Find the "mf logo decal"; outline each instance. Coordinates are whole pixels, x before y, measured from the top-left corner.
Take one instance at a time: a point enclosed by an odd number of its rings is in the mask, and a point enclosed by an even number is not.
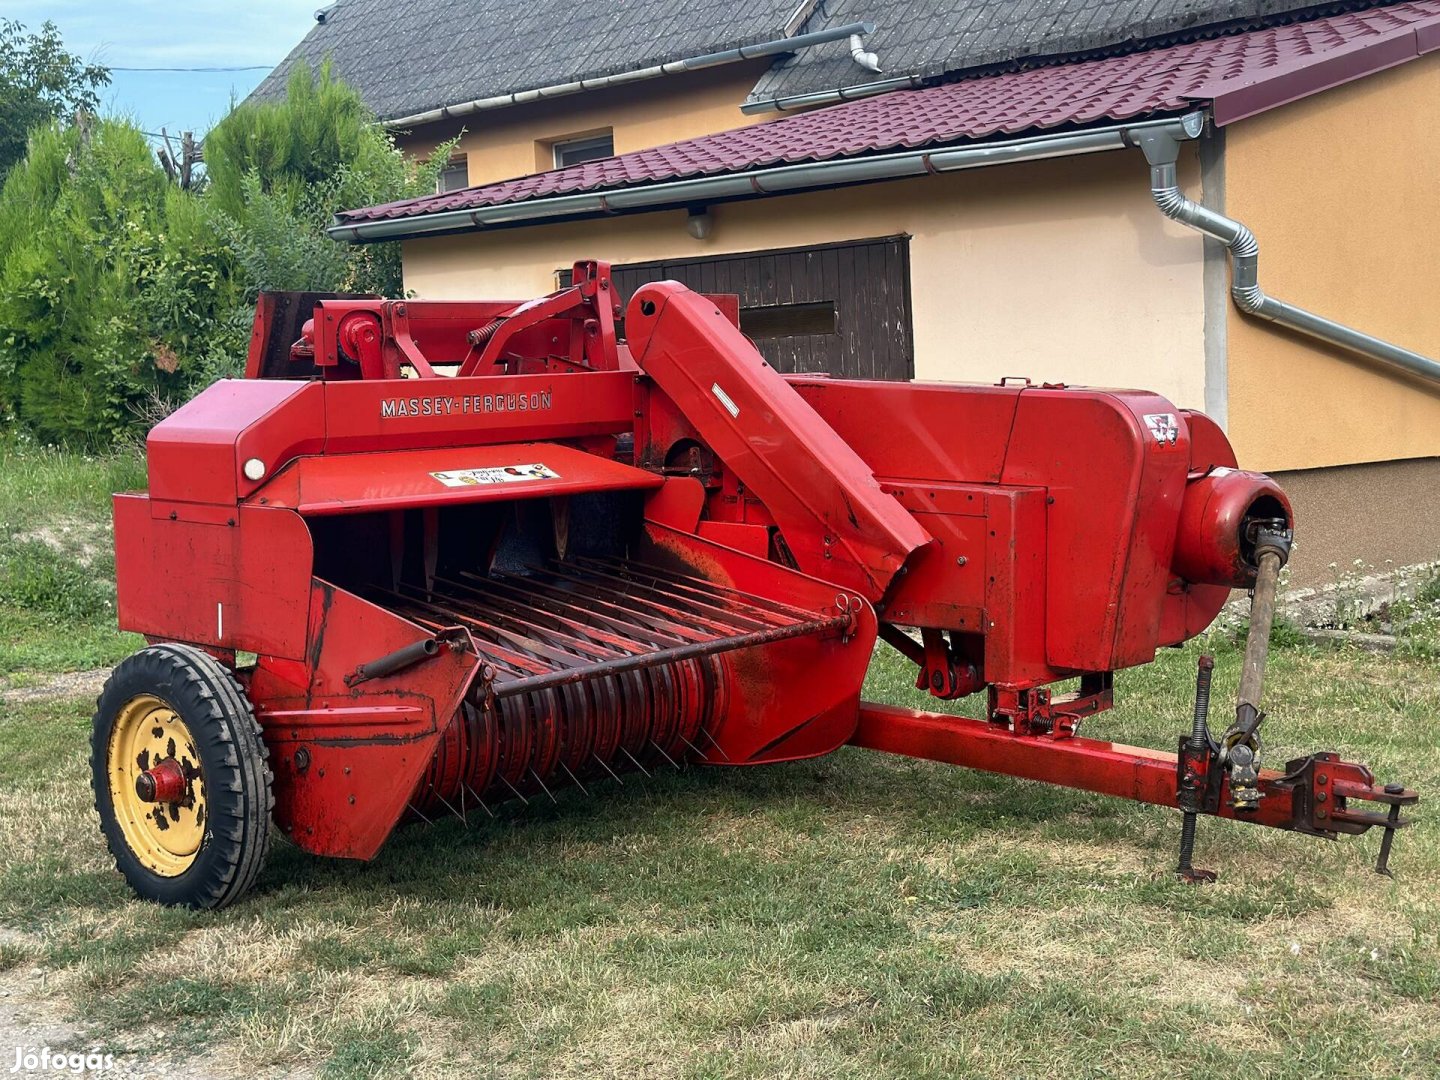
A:
[[[1177,442],[1179,435],[1179,422],[1174,413],[1164,413],[1162,414],[1146,414],[1143,418],[1146,425],[1158,444],[1164,446],[1173,445]]]

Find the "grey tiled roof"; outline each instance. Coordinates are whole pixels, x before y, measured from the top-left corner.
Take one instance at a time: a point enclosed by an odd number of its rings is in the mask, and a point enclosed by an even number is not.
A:
[[[749,100],[768,100],[893,79],[907,75],[936,76],[951,72],[1006,66],[1025,59],[1089,53],[1172,36],[1193,37],[1199,27],[1255,22],[1307,8],[1327,11],[1365,5],[1292,0],[930,0],[916,3],[905,0],[825,0],[801,29],[810,32],[863,19],[876,23],[876,31],[866,38],[866,48],[877,53],[883,73],[874,75],[854,63],[844,42],[818,46],[781,59],[756,83]]]
[[[884,73],[874,75],[853,62],[843,41],[780,56],[751,91],[751,101],[798,95],[912,75],[927,76],[1010,65],[1027,60],[1125,49],[1136,43],[1191,39],[1214,27],[1239,28],[1301,11],[1318,14],[1375,5],[1363,2],[1304,3],[1299,0],[817,0],[562,0],[340,0],[251,95],[259,100],[279,96],[293,64],[302,57],[315,65],[329,55],[339,75],[357,87],[383,120],[482,98],[611,74],[785,36],[785,24],[805,6],[813,11],[797,32],[810,32],[864,20],[877,24],[865,47],[878,53]]]
[[[554,0],[340,0],[250,96],[261,100],[281,95],[292,65],[302,57],[315,66],[331,55],[337,74],[358,88],[371,108],[386,120],[495,95],[620,72],[785,36],[785,23],[797,10],[799,0],[687,0],[683,3]]]

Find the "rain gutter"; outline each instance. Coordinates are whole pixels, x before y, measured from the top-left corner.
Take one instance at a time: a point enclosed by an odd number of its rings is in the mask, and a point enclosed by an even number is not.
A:
[[[482,229],[489,227],[540,223],[557,219],[685,207],[732,199],[793,193],[865,182],[899,179],[996,165],[1079,155],[1132,147],[1143,132],[1190,123],[1198,133],[1203,117],[1195,112],[1184,118],[1121,124],[1083,131],[959,146],[764,168],[708,177],[524,200],[516,202],[369,221],[347,221],[338,218],[326,231],[336,240],[361,243]]]
[[[917,88],[926,84],[926,78],[912,74],[879,81],[852,85],[835,89],[747,102],[739,107],[743,114],[752,115],[770,112],[786,112],[834,104],[890,92],[895,90]]]
[[[687,58],[667,63],[596,78],[578,80],[474,100],[384,121],[382,126],[392,129],[422,125],[475,113],[586,91],[627,84],[661,76],[703,69],[746,60],[786,53],[838,40],[846,40],[852,35],[868,35],[876,28],[872,22],[852,22],[841,26]]]

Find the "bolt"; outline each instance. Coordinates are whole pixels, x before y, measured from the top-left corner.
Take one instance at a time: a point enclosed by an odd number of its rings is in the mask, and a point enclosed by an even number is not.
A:
[[[962,567],[966,565],[968,561],[967,557],[962,555],[958,557],[956,561],[956,565]]]
[[[1315,797],[1317,802],[1325,802],[1328,798],[1328,793],[1320,790]]]
[[[1317,783],[1321,785],[1328,783],[1328,778],[1327,774],[1321,773],[1317,775]]]
[[[1399,783],[1391,783],[1385,785],[1384,792],[1393,795],[1399,795],[1404,793],[1405,789],[1404,785]]]
[[[348,799],[349,805],[354,805],[356,801],[355,796],[351,795]]]

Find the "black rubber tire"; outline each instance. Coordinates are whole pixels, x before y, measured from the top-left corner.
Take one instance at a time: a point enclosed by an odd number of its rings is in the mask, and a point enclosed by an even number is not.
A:
[[[204,651],[178,643],[148,646],[120,663],[107,681],[97,701],[92,730],[92,787],[101,830],[118,869],[139,897],[170,906],[212,909],[228,906],[247,892],[259,875],[269,849],[273,775],[268,766],[268,752],[250,702],[230,671]],[[157,875],[139,861],[126,842],[114,812],[107,772],[107,754],[113,725],[122,706],[140,694],[153,694],[176,712],[195,738],[205,779],[207,813],[205,833],[193,865],[176,877]]]

